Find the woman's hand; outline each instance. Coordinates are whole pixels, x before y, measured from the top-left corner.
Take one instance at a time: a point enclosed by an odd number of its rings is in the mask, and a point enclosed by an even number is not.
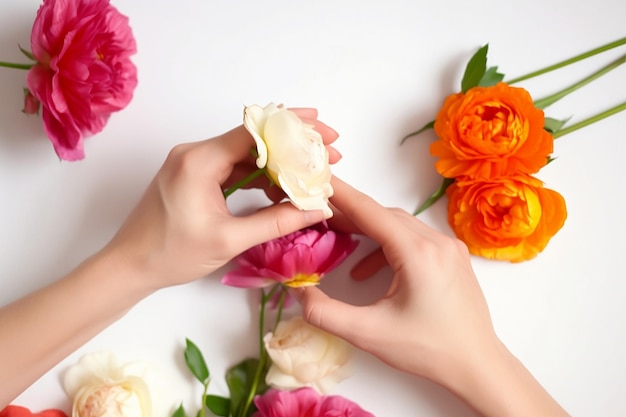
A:
[[[222,190],[256,169],[251,152],[255,142],[242,125],[220,136],[201,142],[178,145],[171,152],[135,209],[104,251],[124,266],[132,267],[152,289],[188,282],[211,273],[248,248],[322,221],[324,217],[321,211],[303,212],[288,203],[273,205],[247,216],[236,217],[228,210]],[[331,162],[336,162],[341,155],[329,145],[339,137],[334,130],[317,120],[317,111],[313,109],[292,109],[296,114],[319,131],[329,151]],[[272,187],[263,175],[250,185],[262,188],[276,201],[284,196],[278,187]]]
[[[370,198],[335,178],[333,182],[336,194],[330,201],[357,229],[380,244],[383,252],[393,272],[393,280],[385,296],[371,306],[355,307],[329,298],[317,288],[307,288],[300,291],[299,297],[303,304],[306,318],[313,324],[342,337],[359,347],[372,353],[395,368],[433,379],[439,371],[436,363],[456,361],[460,349],[464,356],[473,351],[479,352],[497,342],[486,302],[472,269],[467,249],[462,242],[434,230],[403,210],[384,208]]]
[[[567,416],[566,412],[557,404],[518,360],[508,351],[495,334],[487,304],[471,266],[468,250],[462,242],[434,230],[403,210],[382,207],[370,198],[335,178],[333,182],[335,194],[331,201],[339,212],[332,220],[344,229],[360,232],[380,244],[382,252],[393,273],[393,279],[385,296],[369,306],[353,306],[330,298],[315,286],[299,289],[294,292],[302,304],[304,317],[310,323],[347,340],[356,346],[376,356],[394,368],[427,378],[451,390],[484,416]],[[373,257],[361,262],[357,269],[359,276],[368,276],[367,268],[381,268],[381,258]]]

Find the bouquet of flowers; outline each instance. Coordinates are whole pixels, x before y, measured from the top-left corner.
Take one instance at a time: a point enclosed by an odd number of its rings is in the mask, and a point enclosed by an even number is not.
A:
[[[413,213],[418,215],[444,195],[448,196],[448,221],[456,236],[466,243],[471,253],[485,258],[518,262],[532,259],[545,248],[549,241],[562,227],[567,215],[565,200],[558,192],[545,188],[540,180],[533,176],[544,166],[552,162],[553,141],[560,137],[626,109],[626,101],[587,119],[568,125],[568,121],[545,117],[543,109],[622,64],[626,59],[624,55],[574,84],[549,96],[536,100],[525,89],[512,86],[519,82],[550,72],[608,50],[626,44],[626,37],[569,59],[507,82],[496,66],[487,67],[488,45],[482,46],[468,62],[461,84],[461,91],[446,98],[435,119],[420,129],[406,136],[403,140],[433,128],[438,139],[430,145],[430,153],[438,159],[434,167],[443,177],[442,186]]]

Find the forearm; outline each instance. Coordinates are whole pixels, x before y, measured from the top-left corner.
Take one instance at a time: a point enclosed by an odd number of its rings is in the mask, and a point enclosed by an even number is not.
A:
[[[470,361],[461,362],[451,374],[455,376],[441,383],[452,391],[477,411],[481,416],[490,417],[524,417],[529,416],[540,417],[544,416],[551,417],[568,416],[567,412],[558,404],[523,365],[501,342],[497,341],[489,350],[481,353]]]
[[[135,304],[151,292],[144,288],[131,269],[123,266],[119,260],[109,254],[100,253],[87,260],[68,275],[53,284],[42,289],[0,309],[0,375],[0,408],[12,400],[37,379],[64,358],[122,316]]]

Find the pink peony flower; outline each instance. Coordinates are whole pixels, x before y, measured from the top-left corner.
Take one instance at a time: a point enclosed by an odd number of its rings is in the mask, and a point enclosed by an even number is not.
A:
[[[60,410],[56,409],[49,409],[36,413],[31,412],[28,408],[20,406],[14,405],[7,405],[5,408],[0,410],[0,417],[67,417],[66,413]]]
[[[41,103],[44,128],[58,156],[62,159],[71,161],[84,158],[83,137],[99,132],[103,129],[111,113],[123,109],[130,101],[137,83],[137,71],[130,58],[136,51],[136,44],[127,18],[105,0],[45,0],[38,11],[31,34],[31,50],[37,64],[30,69],[27,76],[27,84],[30,91]]]
[[[237,258],[238,268],[227,273],[222,279],[222,283],[232,286],[246,288],[255,288],[267,286],[276,283],[280,283],[293,287],[309,286],[318,284],[322,277],[341,263],[358,245],[358,241],[353,239],[350,234],[338,232],[329,229],[325,222],[250,248]]]
[[[302,388],[292,391],[283,391],[271,389],[262,396],[257,396],[254,401],[258,410],[252,417],[374,417],[373,414],[369,413],[353,402],[341,396],[322,396],[311,388]]]

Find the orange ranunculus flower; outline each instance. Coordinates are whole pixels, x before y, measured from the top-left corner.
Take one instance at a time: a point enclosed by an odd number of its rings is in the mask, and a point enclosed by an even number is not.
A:
[[[458,180],[448,188],[446,193],[449,199],[448,216],[449,223],[459,239],[466,243],[471,253],[485,258],[518,262],[531,259],[544,249],[550,239],[563,225],[567,215],[565,201],[559,193],[543,187],[541,181],[528,175],[518,175],[511,177],[504,177],[485,180]]]
[[[531,174],[536,172],[547,163],[548,157],[553,152],[553,138],[544,128],[544,112],[534,107],[530,94],[525,89],[513,87],[502,82],[490,87],[474,87],[466,92],[451,95],[446,99],[435,120],[434,129],[439,140],[431,144],[430,151],[433,156],[440,157],[435,166],[438,172],[445,177],[450,178],[465,176],[475,179],[514,175],[518,173]]]

